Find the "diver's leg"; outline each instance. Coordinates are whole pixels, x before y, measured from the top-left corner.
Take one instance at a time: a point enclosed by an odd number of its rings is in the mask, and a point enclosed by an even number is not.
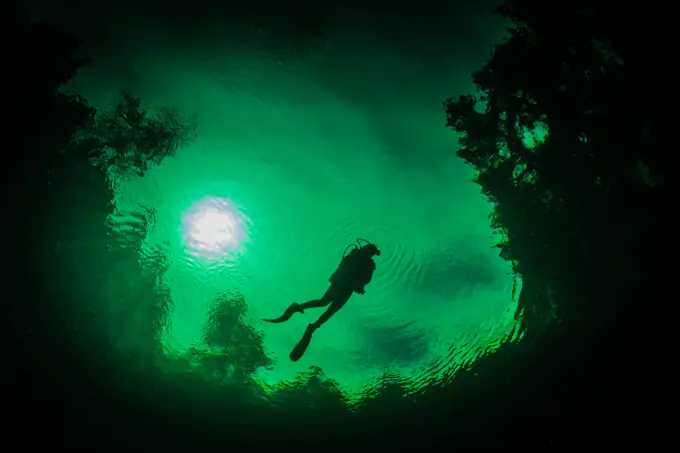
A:
[[[299,304],[298,305],[300,309],[304,311],[305,310],[311,308],[321,308],[326,306],[330,304],[331,302],[330,300],[326,300],[322,298],[323,299],[317,299],[306,302]]]
[[[332,301],[329,307],[319,318],[315,323],[311,323],[308,325],[302,338],[298,343],[288,357],[294,362],[298,361],[306,351],[311,341],[313,333],[322,325],[332,317],[335,313],[341,309],[351,296],[353,291],[345,289],[335,290],[333,291],[329,290],[322,300],[327,300],[329,297]]]
[[[341,295],[334,300],[326,311],[320,316],[318,320],[309,326],[317,329],[325,323],[338,311],[342,308],[352,295],[352,291]]]
[[[331,285],[324,295],[319,299],[311,300],[298,305],[302,313],[305,309],[313,308],[320,308],[328,306],[332,302],[333,298],[336,288]]]
[[[296,313],[304,313],[304,310],[310,308],[321,308],[330,304],[333,298],[334,291],[332,291],[333,287],[331,287],[321,299],[312,300],[301,304],[293,302],[279,318],[269,319],[263,319],[263,321],[273,323],[280,323],[288,320]]]

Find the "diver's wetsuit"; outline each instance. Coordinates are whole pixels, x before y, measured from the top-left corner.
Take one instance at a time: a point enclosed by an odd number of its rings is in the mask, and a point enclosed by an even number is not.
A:
[[[380,254],[376,246],[371,244],[360,249],[356,249],[344,257],[337,269],[329,279],[331,285],[321,299],[315,299],[301,304],[293,303],[280,318],[264,320],[268,322],[278,323],[286,321],[295,313],[303,313],[305,309],[330,306],[320,317],[317,321],[309,325],[316,329],[326,322],[339,310],[344,306],[354,292],[364,295],[364,288],[371,280],[376,267],[372,257]]]
[[[310,343],[314,332],[344,306],[354,292],[365,294],[364,288],[371,280],[376,267],[372,257],[381,253],[375,245],[364,241],[368,244],[360,248],[355,246],[354,250],[344,257],[337,269],[329,279],[331,285],[322,298],[309,301],[301,304],[295,303],[291,304],[281,317],[274,319],[265,319],[264,321],[275,323],[287,321],[295,313],[303,313],[305,309],[329,306],[327,310],[321,315],[317,321],[308,325],[302,338],[290,353],[289,358],[294,362],[298,361],[304,354]]]
[[[373,273],[376,268],[374,261],[369,257],[359,255],[354,257],[353,254],[361,254],[357,249],[344,258],[336,271],[329,279],[331,285],[321,299],[312,300],[298,305],[299,309],[303,311],[308,308],[319,308],[331,305],[313,325],[316,329],[329,320],[334,314],[344,306],[354,292],[361,294],[365,292],[364,287],[371,281]]]

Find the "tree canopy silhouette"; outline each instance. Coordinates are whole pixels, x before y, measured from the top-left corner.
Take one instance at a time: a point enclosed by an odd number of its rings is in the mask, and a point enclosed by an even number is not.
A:
[[[90,157],[92,162],[96,167],[112,171],[120,176],[142,175],[150,168],[161,163],[163,159],[174,154],[177,149],[191,142],[195,137],[194,132],[196,125],[190,122],[175,108],[161,108],[152,113],[144,106],[139,98],[123,92],[120,101],[113,109],[102,111],[92,117],[85,127],[81,129],[75,140],[75,146]]]
[[[661,143],[668,139],[664,127],[667,120],[649,94],[649,85],[660,77],[652,70],[644,43],[658,46],[659,35],[654,33],[631,40],[630,20],[651,22],[660,18],[660,13],[643,12],[607,2],[510,0],[499,7],[500,14],[512,21],[505,41],[495,47],[490,60],[472,76],[479,93],[446,100],[447,125],[459,132],[458,155],[478,171],[476,180],[495,207],[491,223],[505,234],[499,246],[502,257],[511,261],[524,283],[519,300],[525,327],[540,327],[558,318],[574,320],[583,326],[599,324],[635,298],[647,277],[659,282],[659,275],[650,275],[642,258],[661,243],[652,233],[664,219],[658,204],[669,192],[667,170],[669,161]]]
[[[223,377],[224,381],[241,383],[260,367],[269,367],[274,363],[266,354],[264,348],[264,335],[245,323],[243,319],[247,311],[247,306],[243,296],[225,293],[216,297],[204,330],[204,339],[207,345],[221,350],[222,354],[215,354],[204,357],[204,366],[212,368]]]

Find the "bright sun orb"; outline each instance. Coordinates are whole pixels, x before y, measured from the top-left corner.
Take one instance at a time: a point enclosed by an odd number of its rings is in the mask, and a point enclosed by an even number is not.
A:
[[[233,205],[227,200],[219,198],[207,198],[194,204],[185,215],[183,219],[183,225],[185,242],[192,250],[207,253],[223,253],[233,250],[239,243],[243,234],[241,222],[237,211]]]
[[[191,235],[194,240],[210,246],[222,243],[227,243],[231,242],[234,236],[234,229],[236,226],[235,218],[230,213],[214,212],[208,212],[198,215],[194,222],[194,228],[192,228]]]

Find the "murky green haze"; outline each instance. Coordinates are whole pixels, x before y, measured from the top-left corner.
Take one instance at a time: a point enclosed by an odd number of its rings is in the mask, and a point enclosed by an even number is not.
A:
[[[266,351],[274,365],[256,371],[256,380],[266,386],[288,381],[315,365],[354,395],[386,370],[424,384],[423,378],[439,379],[445,371],[483,352],[511,334],[516,303],[511,298],[512,279],[509,268],[489,246],[496,241],[487,218],[491,209],[470,181],[472,173],[455,155],[455,134],[445,128],[441,101],[471,89],[468,75],[486,56],[491,42],[478,44],[479,54],[471,58],[469,49],[440,58],[405,55],[379,42],[359,46],[362,37],[342,38],[338,31],[313,51],[277,56],[257,45],[240,43],[194,47],[148,35],[127,35],[116,55],[104,56],[70,85],[69,90],[82,92],[96,107],[106,108],[120,89],[127,89],[152,107],[177,106],[198,123],[197,140],[142,177],[119,178],[114,181],[117,215],[111,219],[112,229],[123,235],[137,215],[154,212],[139,258],[149,267],[160,260],[168,264],[157,285],[171,296],[172,315],[159,338],[168,357],[182,357],[192,348],[229,358],[230,350],[210,350],[203,338],[207,315],[216,296],[225,292],[244,296],[248,310],[242,322],[263,333]],[[265,324],[259,319],[278,316],[293,301],[302,302],[322,296],[344,250],[357,236],[375,242],[384,253],[376,259],[377,271],[364,296],[356,295],[316,334],[304,358],[295,364],[287,357],[309,322],[315,321],[324,309],[310,310],[283,324]],[[117,309],[134,317],[136,300],[124,297]],[[122,284],[132,277],[124,267],[113,278]],[[120,341],[127,348],[134,348],[134,342]]]

